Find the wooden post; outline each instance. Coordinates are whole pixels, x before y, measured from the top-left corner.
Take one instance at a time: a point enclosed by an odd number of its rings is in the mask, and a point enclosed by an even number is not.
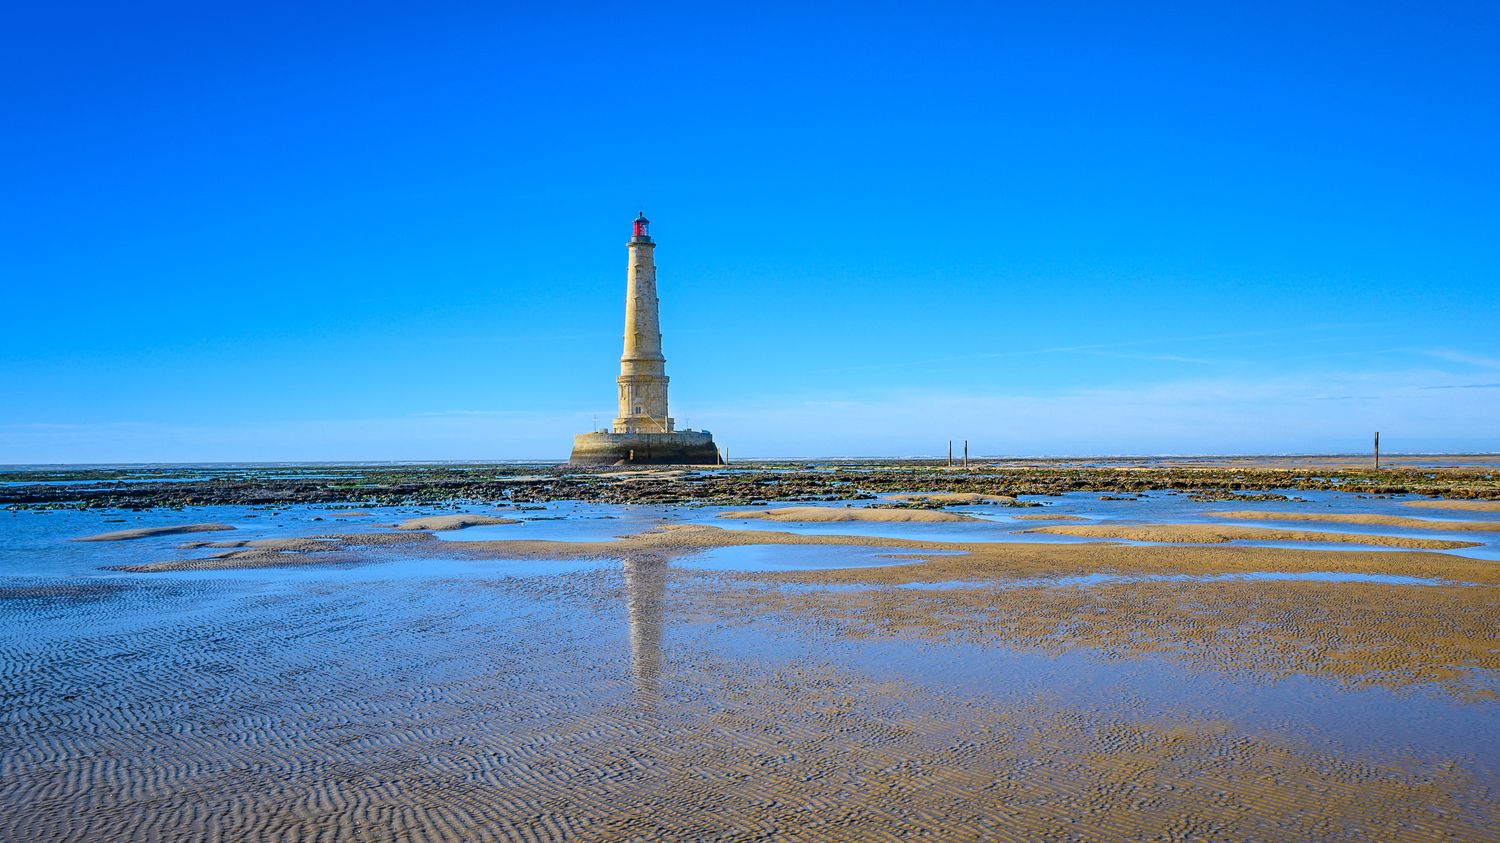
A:
[[[948,440],[947,465],[949,467],[953,466],[953,451],[952,440]]]
[[[1380,466],[1380,447],[1379,443],[1380,435],[1377,430],[1374,437],[1374,469],[1378,471]]]
[[[967,469],[969,467],[968,444],[968,440],[964,440],[963,447],[963,467]]]

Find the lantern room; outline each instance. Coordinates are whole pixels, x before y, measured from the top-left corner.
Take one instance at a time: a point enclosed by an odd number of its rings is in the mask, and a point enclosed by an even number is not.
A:
[[[649,220],[645,217],[643,212],[640,212],[633,222],[633,227],[632,240],[649,242]]]

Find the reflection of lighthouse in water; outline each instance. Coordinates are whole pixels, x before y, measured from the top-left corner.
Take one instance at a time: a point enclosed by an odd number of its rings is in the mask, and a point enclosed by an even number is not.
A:
[[[628,618],[628,626],[632,669],[637,694],[647,700],[654,700],[660,689],[659,679],[667,565],[663,558],[646,556],[627,558],[622,562]]]

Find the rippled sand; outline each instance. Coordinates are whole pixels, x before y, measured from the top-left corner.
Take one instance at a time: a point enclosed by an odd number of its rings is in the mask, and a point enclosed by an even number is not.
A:
[[[758,607],[770,617],[813,620],[813,606],[761,606],[749,592],[690,581],[669,595],[666,570],[647,566],[564,577],[371,584],[236,596],[210,583],[126,584],[120,596],[170,613],[146,649],[130,634],[99,632],[57,643],[7,644],[11,711],[34,712],[24,733],[8,722],[2,773],[7,805],[25,807],[0,814],[0,838],[85,840],[290,839],[574,840],[738,838],[885,839],[921,832],[941,838],[1117,840],[1171,833],[1208,839],[1370,839],[1402,826],[1406,839],[1472,838],[1496,819],[1483,780],[1442,758],[1352,757],[1283,737],[1244,734],[1230,722],[1134,711],[1130,705],[1061,704],[1049,693],[1001,703],[848,668],[793,652],[772,661],[663,636],[668,623],[744,624],[743,610]],[[70,616],[84,623],[109,610],[105,595],[75,604]],[[171,616],[184,601],[218,606],[208,616]],[[0,602],[12,622],[17,601]]]
[[[0,583],[0,840],[679,840],[728,839],[1258,840],[1485,839],[1500,823],[1496,807],[1500,601],[1500,564],[1438,553],[1216,546],[951,542],[677,526],[606,541],[445,541],[424,530],[163,543],[161,562],[121,564],[126,573]],[[893,548],[911,559],[884,567],[750,573],[694,570],[695,553],[744,545]],[[1194,579],[1068,584],[1067,577],[1099,572],[1170,575],[1335,572],[1408,575],[1439,585]],[[99,563],[139,545],[99,546]]]
[[[1221,543],[1239,540],[1249,540],[1261,542],[1282,542],[1286,541],[1348,543],[1378,546],[1436,550],[1455,549],[1479,546],[1478,542],[1418,538],[1369,534],[1305,531],[1206,524],[1159,524],[1129,525],[1098,524],[1094,525],[1074,525],[1033,528],[1029,532],[1097,538],[1108,538],[1140,541],[1182,543]]]

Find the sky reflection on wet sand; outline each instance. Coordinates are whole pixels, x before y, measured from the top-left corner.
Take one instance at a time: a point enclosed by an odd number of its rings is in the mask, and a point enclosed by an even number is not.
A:
[[[369,833],[449,839],[608,838],[654,828],[665,838],[700,837],[703,805],[714,804],[722,817],[794,830],[801,821],[769,804],[840,805],[824,837],[902,828],[958,835],[985,828],[971,813],[1015,812],[1012,833],[1043,834],[1068,829],[1089,838],[1157,827],[1184,812],[1235,817],[1230,827],[1249,837],[1293,829],[1256,784],[1223,785],[1237,809],[1217,808],[1190,782],[1119,798],[1111,758],[1168,765],[1133,777],[1137,789],[1179,764],[1270,765],[1289,803],[1338,812],[1350,835],[1398,818],[1464,835],[1493,820],[1479,795],[1499,786],[1496,702],[1451,694],[1441,686],[1353,687],[1325,676],[1208,669],[1165,653],[1119,653],[853,628],[848,619],[761,600],[773,590],[819,589],[755,579],[756,574],[911,562],[900,549],[802,546],[717,548],[681,557],[552,561],[426,557],[349,566],[120,575],[99,566],[172,558],[183,535],[81,546],[66,539],[107,529],[222,520],[246,538],[371,529],[423,512],[407,506],[339,520],[314,507],[259,511],[220,507],[126,518],[91,512],[12,513],[0,536],[0,645],[5,653],[4,798],[11,805],[0,836],[35,839],[191,839],[214,831],[239,837]],[[1002,583],[963,581],[859,587],[892,611],[916,601],[943,601],[946,590],[1217,586],[1249,581],[1271,588],[1385,584],[1400,588],[1442,588],[1417,577],[1267,571],[1236,575],[1125,577],[1105,573]],[[565,506],[521,514],[563,519],[462,530],[592,540],[661,523],[707,520],[718,510]],[[1331,758],[1362,771],[1348,782],[1320,778]],[[853,524],[914,534],[934,525]],[[1083,782],[1087,793],[1064,799],[1046,796]],[[1013,783],[1002,798],[991,788],[1000,770]],[[633,815],[629,805],[656,804],[652,818]],[[1072,766],[1081,757],[1097,758],[1094,774]],[[845,786],[848,775],[865,781],[866,796]]]

